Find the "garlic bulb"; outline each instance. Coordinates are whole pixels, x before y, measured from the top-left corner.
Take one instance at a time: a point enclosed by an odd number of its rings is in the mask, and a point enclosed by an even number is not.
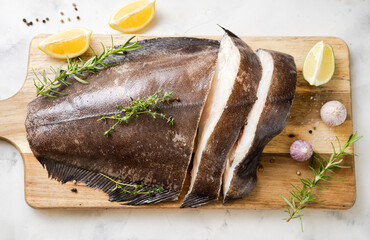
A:
[[[311,144],[304,140],[297,140],[291,145],[290,150],[290,154],[292,158],[298,161],[305,161],[311,158],[311,157],[313,153],[313,149],[311,145]]]
[[[342,124],[345,120],[347,116],[347,111],[345,107],[341,102],[337,101],[329,101],[323,105],[320,111],[320,114],[321,118],[325,123],[326,124],[330,126],[337,126]]]

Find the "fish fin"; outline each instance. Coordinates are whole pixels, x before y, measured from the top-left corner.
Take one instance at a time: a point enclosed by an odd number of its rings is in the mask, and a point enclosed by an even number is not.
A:
[[[164,201],[170,201],[177,200],[177,198],[180,193],[179,191],[175,191],[164,189],[161,194],[155,193],[154,197],[153,195],[148,195],[138,194],[136,195],[128,193],[124,193],[121,189],[117,188],[115,183],[107,178],[103,176],[99,173],[75,167],[71,166],[61,163],[57,163],[49,160],[43,159],[38,159],[41,164],[47,170],[49,178],[57,180],[63,184],[70,181],[74,181],[81,182],[85,183],[88,187],[95,188],[99,189],[108,194],[109,198],[109,201],[128,202],[124,204],[131,205],[140,205],[150,203],[156,203]],[[134,182],[124,181],[121,180],[122,183],[131,184],[135,184]],[[120,179],[119,178],[107,175],[112,179],[116,181]],[[135,189],[132,187],[125,187],[125,189],[131,191]],[[156,187],[144,186],[145,189],[153,189]],[[139,192],[144,190],[138,190]]]
[[[257,176],[255,175],[253,175],[248,178],[248,182],[243,187],[243,195],[237,195],[229,193],[225,196],[224,196],[222,200],[222,204],[225,204],[244,197],[249,195],[254,189],[256,187],[257,181]]]
[[[238,172],[238,175],[244,178],[246,178],[252,176],[256,176],[256,172],[258,164],[262,155],[262,154],[264,147],[260,147],[251,152],[247,158],[247,161],[244,161],[244,162],[241,166]]]
[[[232,201],[236,200],[236,199],[228,197],[227,195],[224,199],[223,197],[222,204],[226,204]]]
[[[201,196],[196,194],[190,193],[188,194],[187,194],[180,207],[181,208],[186,208],[191,207],[195,208],[200,206],[205,205],[218,200],[217,197],[205,196]]]
[[[160,194],[152,195],[142,195],[126,203],[121,204],[124,205],[132,205],[132,206],[148,204],[153,204],[157,203],[162,202],[174,201],[178,199],[178,195],[181,193],[179,191],[167,190],[163,190]]]
[[[236,191],[235,186],[231,187],[234,189],[228,191],[223,197],[222,204],[225,204],[234,200],[242,198],[249,195],[253,191],[256,186],[257,182],[257,167],[263,151],[264,147],[256,147],[255,151],[251,152],[246,159],[239,169],[236,176],[234,181],[236,181],[240,184]]]

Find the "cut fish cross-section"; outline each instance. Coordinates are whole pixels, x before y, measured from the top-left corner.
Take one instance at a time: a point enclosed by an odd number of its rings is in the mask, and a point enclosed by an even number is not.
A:
[[[241,132],[240,136],[227,158],[227,162],[223,179],[223,195],[224,193],[223,203],[240,198],[250,194],[255,187],[257,182],[256,169],[263,150],[265,146],[272,138],[280,133],[285,127],[291,105],[294,97],[297,79],[296,67],[292,56],[278,52],[259,49],[257,53],[262,65],[262,77],[257,92],[258,99],[255,103],[248,117],[247,124]]]
[[[226,33],[221,41],[220,49],[213,78],[210,92],[207,98],[200,122],[197,147],[193,161],[190,188],[183,202],[181,207],[195,207],[207,204],[218,199],[220,193],[222,181],[222,176],[224,169],[227,155],[235,142],[256,99],[256,94],[259,81],[261,77],[261,67],[257,56],[242,40],[226,29]]]

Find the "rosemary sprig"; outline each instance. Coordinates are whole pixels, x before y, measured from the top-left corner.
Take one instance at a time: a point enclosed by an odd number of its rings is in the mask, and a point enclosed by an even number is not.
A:
[[[164,189],[161,186],[157,185],[156,185],[154,189],[149,189],[144,187],[144,184],[139,184],[141,185],[135,184],[129,184],[123,183],[120,179],[118,180],[117,181],[109,177],[102,173],[98,173],[102,176],[108,179],[116,184],[115,188],[114,188],[110,190],[113,191],[117,189],[121,189],[121,191],[125,193],[132,194],[135,196],[142,194],[154,195],[156,193],[161,194]],[[124,188],[126,187],[130,187],[135,188],[132,190],[128,190]]]
[[[104,120],[105,122],[109,119],[117,121],[109,129],[103,133],[106,137],[118,124],[127,124],[131,118],[135,117],[138,118],[142,114],[146,114],[154,118],[159,117],[166,120],[169,125],[174,125],[174,118],[170,116],[170,117],[166,116],[165,114],[154,111],[156,109],[158,109],[158,104],[164,102],[170,104],[170,102],[175,100],[179,101],[179,98],[172,98],[174,92],[165,92],[163,96],[160,96],[163,91],[162,89],[158,89],[153,95],[150,95],[144,99],[137,98],[137,100],[131,99],[129,106],[125,107],[121,105],[116,106],[116,108],[121,110],[122,116],[119,114],[115,114],[111,116],[102,115],[97,121]]]
[[[90,47],[94,54],[94,56],[89,59],[85,62],[80,58],[75,59],[71,59],[67,58],[67,66],[66,70],[62,70],[63,65],[62,65],[56,69],[50,66],[50,69],[54,75],[52,78],[47,77],[45,70],[38,74],[33,70],[36,79],[33,79],[36,90],[36,96],[42,95],[48,97],[57,98],[56,94],[67,95],[67,94],[62,92],[57,89],[63,85],[67,86],[71,85],[71,82],[66,81],[65,77],[71,77],[77,81],[84,84],[89,84],[89,82],[85,80],[87,72],[93,73],[105,67],[115,65],[113,64],[108,64],[103,62],[104,60],[109,59],[118,60],[110,55],[124,55],[128,51],[136,50],[142,46],[137,43],[137,38],[135,43],[128,45],[135,36],[130,37],[123,45],[117,48],[114,48],[113,37],[111,37],[112,41],[112,46],[109,48],[107,48],[101,43],[103,51],[99,56],[95,54],[95,51]]]
[[[306,206],[307,202],[323,202],[326,200],[320,201],[316,200],[319,195],[313,193],[314,188],[326,189],[319,184],[320,181],[333,182],[339,182],[337,181],[333,181],[331,176],[326,175],[327,172],[334,173],[334,169],[345,168],[350,168],[350,166],[339,165],[342,163],[343,159],[338,159],[345,155],[356,155],[351,153],[346,152],[346,149],[352,144],[359,140],[362,137],[357,137],[357,132],[351,135],[345,144],[342,147],[339,140],[336,136],[339,147],[339,151],[337,153],[333,143],[331,143],[333,150],[330,158],[328,159],[319,154],[315,152],[314,155],[314,159],[312,165],[308,167],[313,171],[314,177],[313,179],[309,178],[304,179],[300,178],[298,179],[302,182],[302,187],[291,184],[294,189],[290,193],[292,197],[289,201],[284,195],[281,195],[287,204],[287,210],[283,211],[289,215],[289,217],[282,219],[289,223],[290,220],[299,218],[300,219],[302,231],[303,231],[303,227],[302,218],[304,216],[301,212]],[[315,164],[317,161],[320,165],[316,171]]]

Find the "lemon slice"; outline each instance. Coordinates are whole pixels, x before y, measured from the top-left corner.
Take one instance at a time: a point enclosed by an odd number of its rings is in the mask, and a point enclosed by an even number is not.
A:
[[[155,13],[155,0],[138,0],[128,4],[124,6],[118,10],[110,16],[109,25],[114,29],[126,33],[134,32],[139,30],[143,28],[151,22],[154,17]]]
[[[38,48],[44,52],[48,55],[52,57],[63,59],[76,57],[81,55],[86,52],[90,44],[90,42],[92,31],[84,28],[70,28],[54,34],[49,37],[38,44]]]
[[[335,59],[334,52],[330,44],[325,44],[322,40],[313,46],[307,55],[303,67],[303,77],[310,85],[317,86],[323,85],[331,80],[334,74],[335,68]]]

